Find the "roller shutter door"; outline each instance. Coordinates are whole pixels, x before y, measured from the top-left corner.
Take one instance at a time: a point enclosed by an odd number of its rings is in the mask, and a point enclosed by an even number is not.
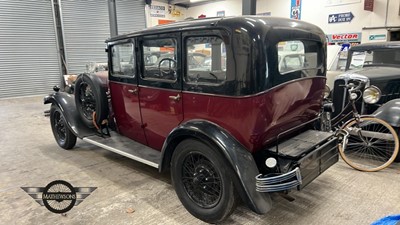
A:
[[[64,31],[64,40],[68,74],[78,74],[86,71],[86,66],[89,62],[106,63],[107,59],[105,51],[105,45],[104,41],[110,36],[109,28],[108,9],[107,1],[81,1],[61,0],[61,6],[62,20]]]
[[[118,34],[123,34],[141,30],[145,28],[145,5],[144,0],[117,0],[116,3],[117,18],[118,26]]]
[[[103,63],[107,63],[107,57],[105,51],[105,40],[110,37],[108,6],[107,1],[78,1],[62,0],[61,3],[62,16],[68,73],[71,74],[78,74],[86,71],[86,65],[90,62]],[[118,29],[120,34],[133,31],[144,28],[145,26],[144,1],[140,0],[116,0],[117,11]]]
[[[0,98],[46,94],[52,92],[52,86],[60,84],[61,77],[61,73],[57,49],[56,39],[51,0],[44,0],[42,1],[1,1],[0,8]]]

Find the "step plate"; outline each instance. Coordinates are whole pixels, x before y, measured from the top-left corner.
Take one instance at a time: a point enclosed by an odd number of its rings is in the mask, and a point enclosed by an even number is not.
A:
[[[331,133],[313,130],[308,130],[288,140],[283,142],[278,145],[279,154],[281,155],[288,156],[293,158],[297,158],[309,152],[313,149],[318,145],[323,143],[334,134]],[[274,146],[268,150],[272,152],[276,152],[276,147]]]
[[[124,156],[143,163],[153,167],[158,168],[161,157],[161,152],[155,150],[144,145],[134,141],[126,137],[122,136],[115,132],[111,132],[111,137],[107,137],[105,138],[97,136],[98,135],[85,137],[82,140],[89,143]]]

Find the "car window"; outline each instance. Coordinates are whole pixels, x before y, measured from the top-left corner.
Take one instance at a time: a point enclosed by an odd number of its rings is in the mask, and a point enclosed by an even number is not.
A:
[[[400,63],[400,49],[375,49],[377,50],[359,51],[352,51],[351,56],[351,61],[349,67],[349,69],[359,69],[368,66],[394,66],[392,65],[398,66]]]
[[[135,61],[133,53],[134,52],[134,48],[133,43],[125,43],[123,44],[117,44],[111,47],[111,51],[112,57],[111,56],[112,63],[112,67],[111,74],[114,76],[126,76],[135,77]]]
[[[198,83],[214,85],[223,83],[226,79],[226,49],[225,44],[221,38],[214,36],[210,36],[206,37],[190,37],[186,39],[186,74],[185,79],[186,83]]]
[[[142,45],[143,49],[144,70],[143,77],[145,79],[154,79],[170,81],[177,81],[177,44],[176,40],[171,38],[164,38],[166,39],[148,40],[144,40]]]
[[[315,76],[317,70],[322,64],[322,55],[318,51],[318,43],[313,41],[301,41],[295,40],[293,41],[283,41],[278,43],[277,46],[279,63],[278,68],[281,75],[283,75],[298,71],[302,71],[305,76]]]

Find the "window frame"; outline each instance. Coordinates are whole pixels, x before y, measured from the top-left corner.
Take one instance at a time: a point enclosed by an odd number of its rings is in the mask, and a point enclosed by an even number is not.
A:
[[[137,60],[135,48],[136,48],[135,41],[131,39],[130,39],[122,41],[116,42],[115,42],[109,45],[109,60],[110,58],[109,67],[109,71],[110,77],[121,78],[127,78],[136,79],[138,73],[137,66]],[[132,74],[128,75],[123,74],[125,75],[114,74],[113,61],[113,54],[112,50],[114,46],[123,45],[125,44],[131,44],[132,46],[132,50],[133,64],[134,68],[133,69],[134,72]]]

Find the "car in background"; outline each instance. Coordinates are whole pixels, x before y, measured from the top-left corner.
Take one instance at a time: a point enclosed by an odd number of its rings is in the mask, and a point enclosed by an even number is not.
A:
[[[332,95],[332,100],[335,111],[331,116],[336,116],[340,114],[347,104],[347,93],[343,85],[350,83],[358,83],[363,80],[366,84],[362,89],[363,97],[359,96],[357,103],[357,108],[361,114],[372,114],[385,103],[395,99],[400,98],[400,42],[381,42],[377,43],[370,43],[362,44],[352,47],[349,51],[345,70],[346,72],[335,77]]]

